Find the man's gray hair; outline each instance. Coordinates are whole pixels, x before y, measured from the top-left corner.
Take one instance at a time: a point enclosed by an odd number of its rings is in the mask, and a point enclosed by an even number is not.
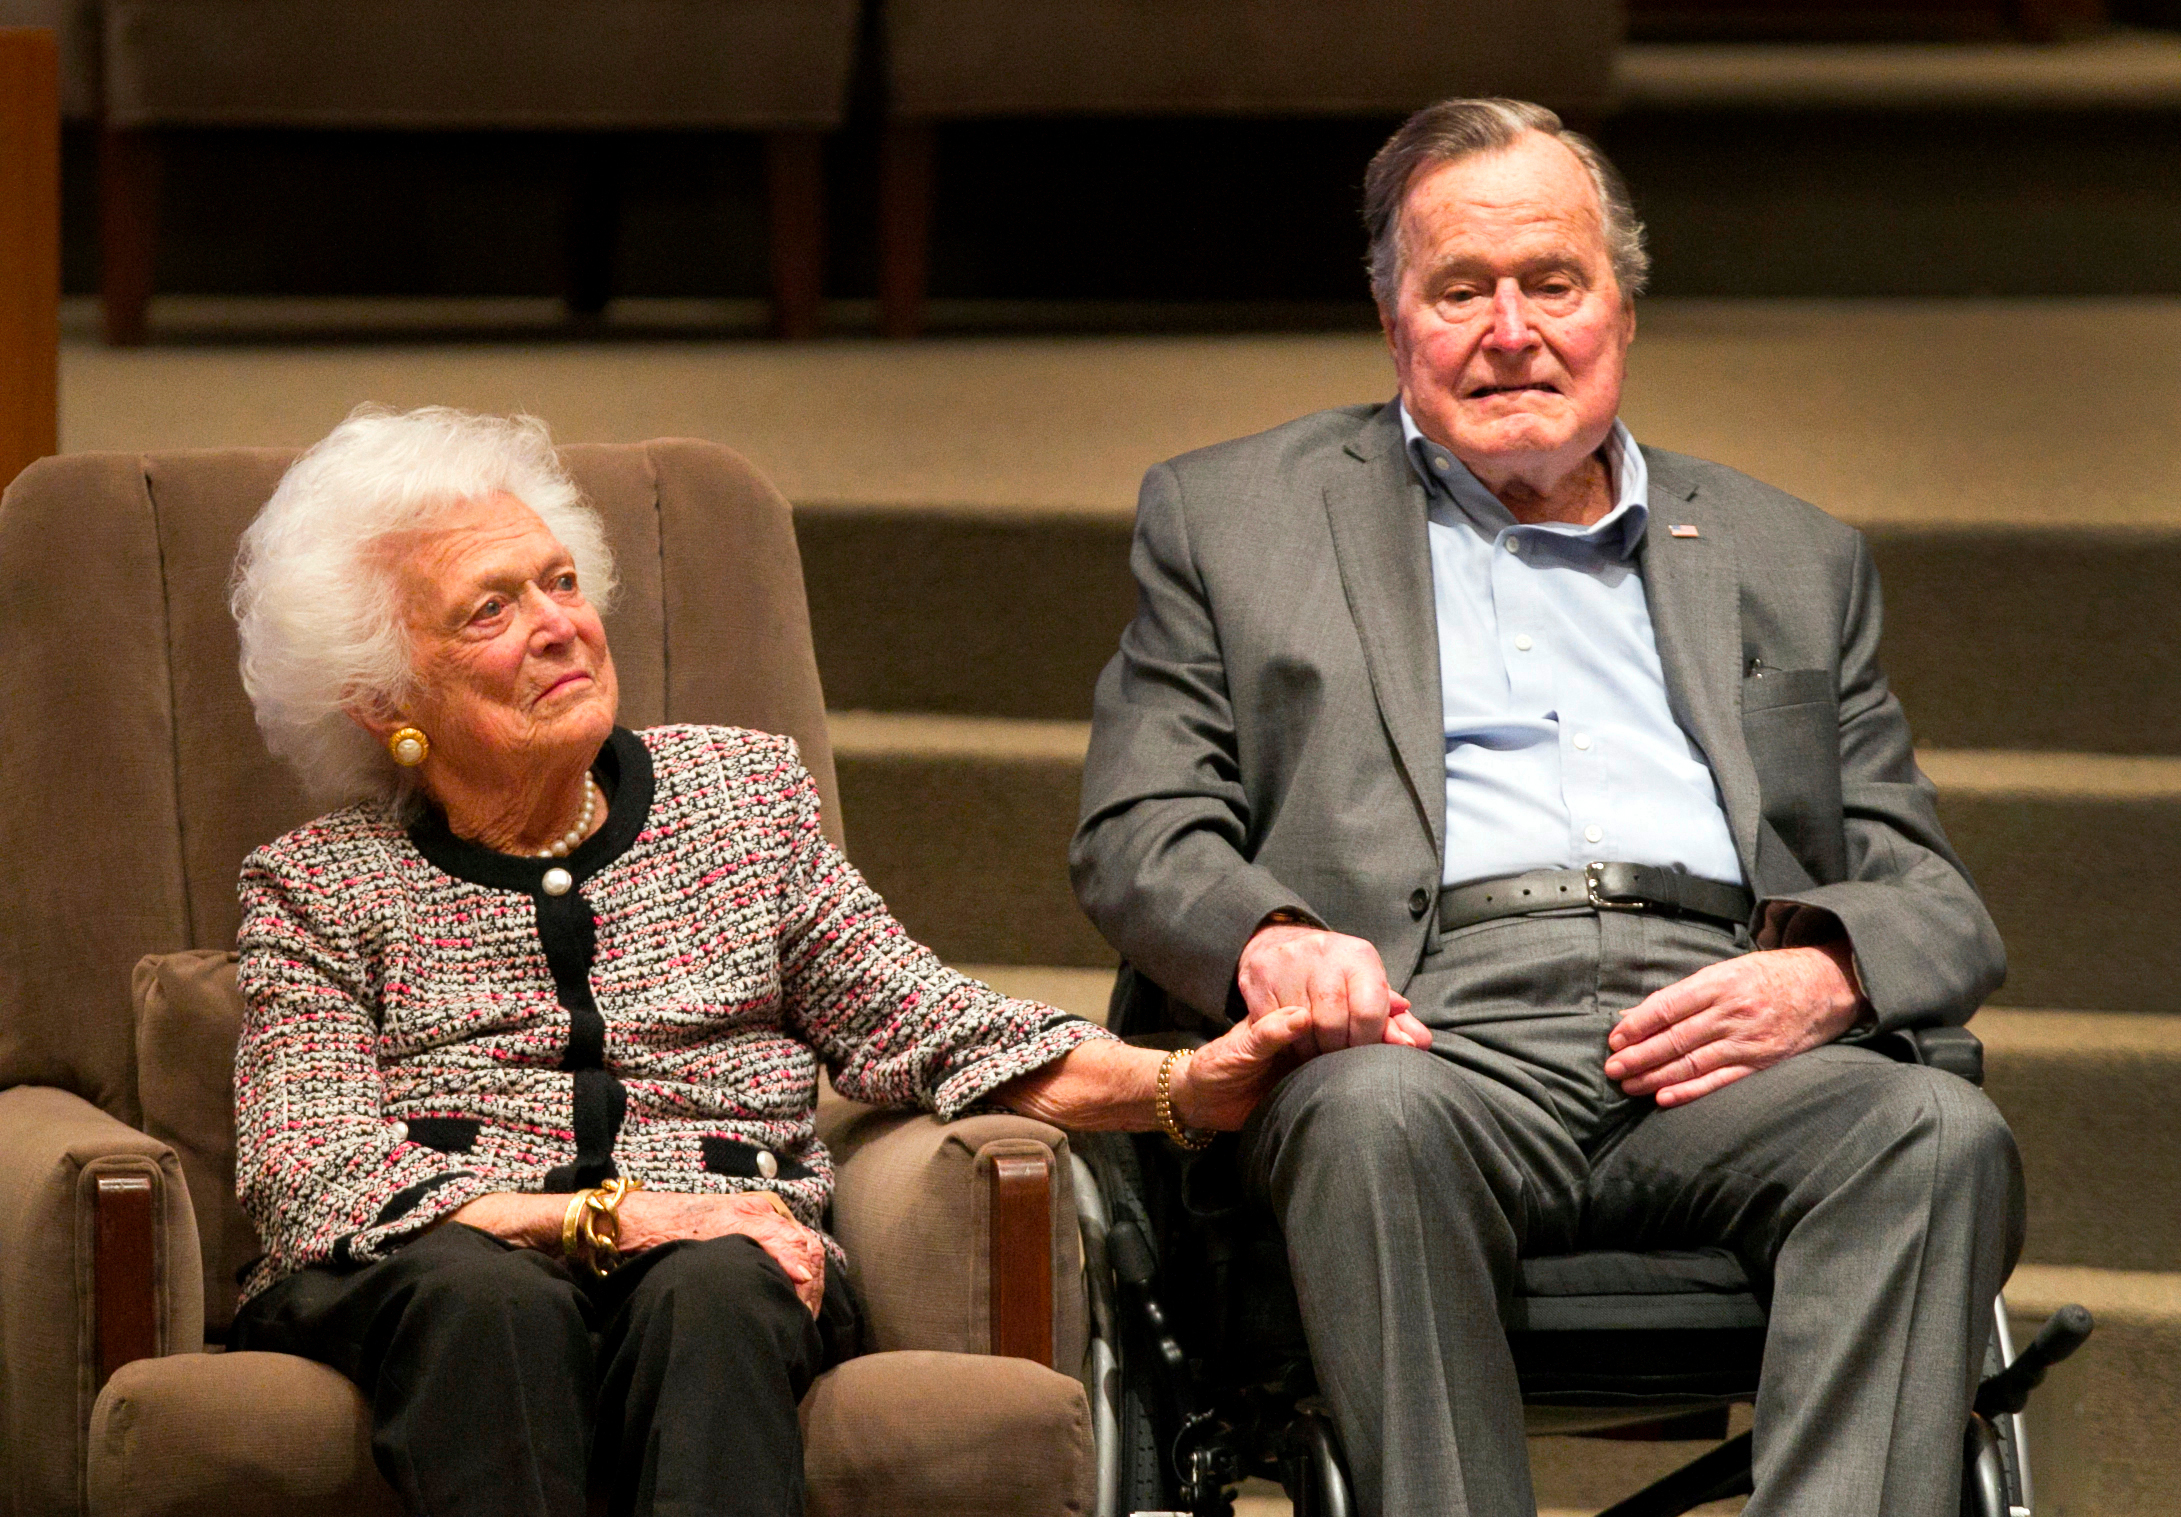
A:
[[[1459,160],[1505,150],[1530,131],[1554,138],[1575,154],[1590,178],[1602,215],[1602,229],[1611,266],[1624,299],[1632,300],[1643,292],[1650,267],[1643,232],[1623,177],[1590,139],[1565,127],[1555,112],[1530,102],[1501,98],[1443,100],[1412,115],[1379,150],[1365,173],[1364,218],[1369,239],[1367,262],[1373,296],[1383,311],[1394,309],[1401,271],[1400,217],[1407,194],[1419,174]]]
[[[393,533],[430,527],[464,503],[504,491],[534,510],[572,556],[587,599],[604,611],[616,590],[614,560],[600,519],[558,461],[545,423],[531,416],[491,417],[436,406],[403,412],[366,404],[295,462],[243,536],[231,588],[231,607],[239,628],[241,675],[265,741],[322,804],[376,800],[404,813],[415,803],[413,773],[395,766],[382,745],[348,716],[351,707],[396,712],[415,692],[411,650],[392,569],[380,546]]]

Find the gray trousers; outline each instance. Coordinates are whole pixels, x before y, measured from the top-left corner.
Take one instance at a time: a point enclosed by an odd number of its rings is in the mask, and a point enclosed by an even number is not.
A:
[[[1406,991],[1436,1039],[1431,1052],[1382,1045],[1319,1056],[1285,1079],[1259,1108],[1241,1142],[1245,1180],[1281,1221],[1319,1384],[1332,1405],[1365,1517],[1530,1517],[1535,1512],[1516,1377],[1502,1323],[1521,1257],[1599,1248],[1725,1247],[1737,1253],[1770,1311],[1754,1428],[1755,1489],[1746,1517],[1952,1517],[1958,1508],[1962,1437],[1997,1294],[2021,1247],[2022,1188],[2014,1142],[1989,1100],[1959,1078],[1839,1045],[1815,1049],[1673,1110],[1626,1098],[1603,1075],[1607,1035],[1619,1012],[1709,963],[1749,950],[1748,936],[1688,921],[1587,913],[1485,923],[1442,938]]]

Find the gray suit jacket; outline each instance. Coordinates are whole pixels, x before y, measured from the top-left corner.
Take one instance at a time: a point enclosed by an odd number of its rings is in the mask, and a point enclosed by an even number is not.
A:
[[[1444,846],[1444,745],[1425,494],[1406,457],[1394,405],[1324,411],[1257,436],[1190,453],[1151,470],[1141,491],[1132,554],[1139,609],[1100,680],[1071,871],[1080,903],[1133,970],[1165,990],[1180,1021],[1224,1022],[1240,949],[1269,911],[1294,908],[1375,944],[1397,989],[1408,982],[1429,939]],[[1909,730],[1878,666],[1881,611],[1875,568],[1861,535],[1807,504],[1722,466],[1649,448],[1651,526],[1639,556],[1673,710],[1715,773],[1745,874],[1760,901],[1823,909],[1844,925],[1881,1026],[1964,1021],[2004,976],[2003,951],[1990,917],[1935,818],[1934,789],[1914,765]],[[1760,904],[1757,924],[1772,942],[1800,913]],[[1664,528],[1683,522],[1700,535],[1674,538]]]

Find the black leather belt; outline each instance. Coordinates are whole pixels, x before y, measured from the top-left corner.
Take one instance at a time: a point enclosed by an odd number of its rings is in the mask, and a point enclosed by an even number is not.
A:
[[[1748,925],[1754,912],[1755,898],[1743,887],[1697,877],[1677,869],[1617,862],[1594,863],[1581,870],[1551,870],[1443,887],[1438,898],[1439,928],[1444,933],[1498,918],[1571,908],[1696,916],[1731,925]]]

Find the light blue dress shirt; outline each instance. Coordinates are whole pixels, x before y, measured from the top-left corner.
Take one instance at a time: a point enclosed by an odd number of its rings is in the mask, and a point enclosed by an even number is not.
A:
[[[1648,524],[1647,465],[1631,434],[1617,420],[1604,448],[1617,499],[1613,510],[1594,526],[1523,525],[1449,452],[1422,435],[1402,406],[1401,419],[1412,463],[1426,485],[1446,743],[1446,884],[1605,861],[1683,867],[1699,877],[1741,884],[1743,876],[1714,776],[1672,714],[1636,553]]]

